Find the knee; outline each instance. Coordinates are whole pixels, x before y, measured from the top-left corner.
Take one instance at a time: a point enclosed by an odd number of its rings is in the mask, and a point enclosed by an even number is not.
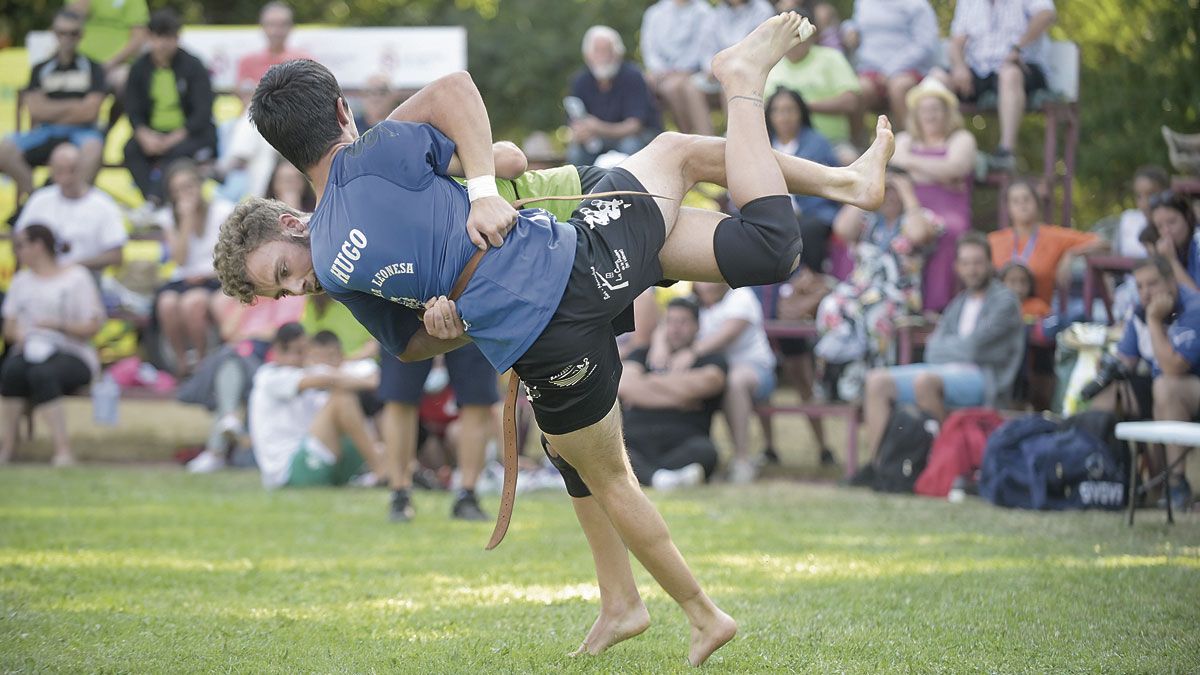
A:
[[[178,293],[169,291],[164,292],[159,295],[156,308],[160,322],[169,321],[174,319],[180,307],[180,297]]]
[[[1183,410],[1186,406],[1186,402],[1194,399],[1191,393],[1195,386],[1196,377],[1188,375],[1164,375],[1154,378],[1152,386],[1154,407],[1153,416],[1157,419],[1191,418],[1196,411]]]
[[[182,312],[191,318],[195,318],[199,316],[207,317],[209,305],[209,295],[206,291],[196,290],[191,290],[184,294],[179,301],[179,306]]]
[[[1024,73],[1018,66],[1011,64],[1004,64],[999,71],[999,84],[1002,89],[1015,90],[1019,90],[1023,93],[1024,81]]]
[[[875,396],[885,396],[890,397],[894,389],[894,381],[888,370],[883,368],[877,368],[868,372],[865,381],[865,392],[868,397]]]
[[[787,280],[797,267],[803,249],[799,223],[788,195],[771,195],[756,199],[744,205],[738,218],[727,218],[718,223],[713,242],[718,265],[722,275],[732,288],[780,283]]]
[[[919,396],[940,396],[943,384],[941,378],[935,373],[924,372],[917,375],[913,384],[915,393]]]
[[[887,89],[890,97],[895,100],[903,100],[905,95],[916,83],[915,79],[909,74],[905,73],[890,78],[887,83]]]
[[[683,152],[696,137],[691,135],[672,131],[666,131],[659,134],[649,143],[647,147],[656,149],[657,151],[674,152]]]

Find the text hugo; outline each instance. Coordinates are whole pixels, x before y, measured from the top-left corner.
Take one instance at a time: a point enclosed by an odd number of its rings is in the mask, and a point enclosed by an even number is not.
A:
[[[367,243],[367,239],[364,233],[358,229],[352,229],[341,247],[330,268],[330,273],[344,284],[349,284],[351,274],[355,268],[354,262],[359,260]]]

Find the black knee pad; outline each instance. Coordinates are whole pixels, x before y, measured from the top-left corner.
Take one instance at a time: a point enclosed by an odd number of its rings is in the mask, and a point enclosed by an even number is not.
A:
[[[563,458],[550,453],[548,440],[545,435],[541,435],[540,441],[543,449],[550,461],[563,477],[569,496],[576,498],[590,497],[592,494],[575,468]]]
[[[714,234],[714,249],[717,262],[722,275],[732,288],[778,283],[788,279],[802,250],[799,225],[792,206],[792,199],[786,195],[772,195],[753,200],[742,208],[739,217],[728,217],[719,223]]]

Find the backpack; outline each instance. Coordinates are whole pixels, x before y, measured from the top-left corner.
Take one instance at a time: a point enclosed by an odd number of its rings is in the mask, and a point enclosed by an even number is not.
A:
[[[981,470],[980,495],[993,503],[1002,506],[1046,510],[1098,508],[1119,509],[1124,507],[1127,491],[1128,452],[1113,436],[1116,420],[1112,415],[1102,412],[1087,412],[1060,423],[1037,416],[1028,416],[1011,421],[996,431],[988,441]]]
[[[983,408],[970,408],[951,412],[941,426],[940,432],[932,444],[927,465],[918,478],[914,486],[914,493],[923,495],[943,498],[947,496],[955,479],[961,476],[973,477],[975,472],[981,466],[988,437],[1005,422],[995,411]]]
[[[914,484],[925,467],[937,428],[937,423],[935,419],[914,407],[897,405],[893,409],[883,438],[877,451],[872,488],[878,492],[912,493]]]

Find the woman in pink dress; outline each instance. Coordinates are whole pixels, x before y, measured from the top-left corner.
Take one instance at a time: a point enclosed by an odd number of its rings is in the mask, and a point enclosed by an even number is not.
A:
[[[908,92],[907,103],[909,111],[908,130],[897,135],[895,155],[891,164],[909,172],[921,205],[938,215],[945,228],[931,257],[925,266],[923,288],[924,310],[940,312],[955,294],[955,280],[953,265],[956,244],[960,236],[971,227],[971,181],[977,150],[975,137],[964,128],[956,96],[940,82],[930,77]]]

